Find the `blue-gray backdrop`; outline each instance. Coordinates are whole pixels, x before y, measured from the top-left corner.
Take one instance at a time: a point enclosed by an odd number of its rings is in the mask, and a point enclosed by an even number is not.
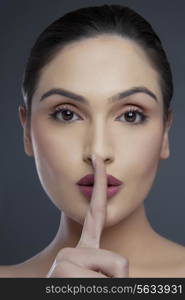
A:
[[[162,235],[185,246],[185,193],[184,189],[185,183],[184,167],[185,141],[184,129],[185,121],[185,29],[185,0],[172,1],[166,0],[124,0],[118,1],[84,0],[34,0],[30,1],[20,0],[13,1],[9,0],[0,0],[0,36],[1,40],[0,51],[0,265],[7,265],[21,262],[36,254],[49,244],[56,234],[59,223],[60,213],[50,200],[43,190],[39,181],[33,158],[28,157],[24,152],[22,130],[18,117],[18,105],[22,102],[21,85],[22,76],[29,51],[35,40],[42,30],[50,23],[68,11],[85,6],[108,4],[120,4],[127,5],[136,10],[149,20],[161,38],[171,64],[173,73],[175,90],[173,99],[174,123],[170,133],[171,156],[168,160],[163,161],[152,189],[145,203],[148,216],[153,227]]]

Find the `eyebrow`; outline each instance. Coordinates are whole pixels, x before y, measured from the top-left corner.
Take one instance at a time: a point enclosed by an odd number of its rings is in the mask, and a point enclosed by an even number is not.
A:
[[[144,93],[148,95],[154,100],[157,102],[158,101],[157,97],[152,91],[147,88],[143,86],[136,86],[138,87],[133,87],[124,91],[118,93],[108,98],[108,102],[116,102],[134,94],[139,93]],[[85,104],[88,104],[88,100],[84,97],[82,96],[65,89],[59,88],[53,88],[48,91],[41,96],[40,101],[42,101],[48,97],[52,95],[57,95],[64,96],[66,97]]]

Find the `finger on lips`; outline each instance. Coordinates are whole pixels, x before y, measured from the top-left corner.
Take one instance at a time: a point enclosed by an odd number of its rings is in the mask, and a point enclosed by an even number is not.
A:
[[[95,175],[94,176],[94,186],[92,195],[90,203],[88,208],[83,227],[80,239],[78,243],[77,247],[88,247],[99,248],[100,244],[100,240],[105,221],[107,208],[107,182],[106,171],[104,163],[100,156],[96,155],[96,161],[94,162],[93,158],[92,158]]]

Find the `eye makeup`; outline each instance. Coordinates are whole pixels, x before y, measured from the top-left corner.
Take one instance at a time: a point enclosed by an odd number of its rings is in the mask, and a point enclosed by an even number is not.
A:
[[[72,105],[67,104],[63,104],[55,108],[54,112],[53,112],[49,114],[49,118],[50,118],[58,122],[65,124],[74,122],[77,120],[69,120],[70,116],[70,114],[77,115],[81,118]],[[129,107],[123,112],[122,113],[117,119],[121,119],[119,118],[124,115],[125,116],[126,114],[128,118],[127,121],[123,121],[131,125],[140,125],[146,122],[148,118],[148,117],[141,109],[134,107]],[[139,116],[139,118],[140,120],[136,122],[132,122],[133,117],[134,115]],[[63,119],[64,120],[59,119],[59,115],[63,117],[67,117],[67,120]],[[68,112],[68,114],[63,114],[66,112]]]

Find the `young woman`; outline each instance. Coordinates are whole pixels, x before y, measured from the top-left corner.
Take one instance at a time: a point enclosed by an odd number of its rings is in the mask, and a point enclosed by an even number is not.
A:
[[[52,23],[39,37],[31,51],[24,75],[23,86],[24,104],[19,106],[19,114],[24,136],[24,145],[26,154],[34,157],[37,171],[43,188],[51,200],[61,212],[61,222],[57,233],[52,243],[37,255],[22,263],[11,266],[0,266],[0,277],[185,277],[185,247],[160,236],[151,226],[145,213],[144,201],[151,189],[161,160],[169,158],[169,132],[172,122],[172,112],[170,106],[173,90],[171,69],[160,40],[148,22],[130,8],[117,5],[103,5],[103,6],[83,8],[69,13]],[[96,157],[95,163],[92,157]]]

